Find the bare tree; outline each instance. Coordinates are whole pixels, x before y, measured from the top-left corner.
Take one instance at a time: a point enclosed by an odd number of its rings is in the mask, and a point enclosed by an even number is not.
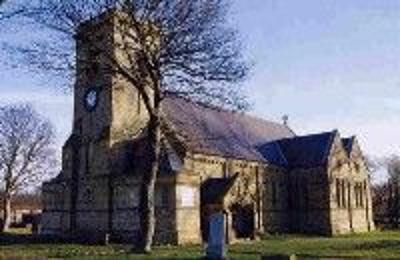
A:
[[[388,211],[387,211],[391,224],[397,229],[399,224],[400,210],[400,158],[399,156],[390,156],[386,161],[386,165],[389,177],[388,182],[389,192]]]
[[[369,174],[370,178],[372,202],[373,215],[374,219],[376,225],[384,224],[385,219],[387,211],[387,196],[388,186],[387,182],[383,183],[377,181],[377,174],[385,165],[385,159],[380,158],[371,156],[365,156],[365,159]]]
[[[370,160],[369,164],[373,164],[372,169],[381,170],[386,169],[388,177],[384,182],[376,183],[372,186],[373,196],[374,214],[375,220],[378,224],[382,224],[388,226],[386,227],[398,228],[400,216],[400,202],[399,204],[400,196],[400,157],[396,155],[393,155],[388,157],[382,158],[375,158],[372,163]]]
[[[54,159],[55,155],[53,144],[53,129],[50,123],[33,110],[30,105],[9,105],[0,108],[0,182],[3,192],[3,203],[2,207],[4,215],[3,218],[2,232],[6,232],[9,229],[12,198],[18,191],[31,189],[45,178],[47,173],[51,172],[55,161]]]
[[[10,7],[10,12],[18,13],[15,18],[29,19],[46,28],[52,30],[53,34],[42,42],[36,42],[27,46],[12,48],[13,56],[25,59],[21,64],[33,65],[41,71],[71,74],[71,69],[76,66],[73,56],[75,42],[84,41],[90,36],[78,33],[83,22],[108,12],[117,11],[122,14],[118,29],[122,39],[118,44],[118,50],[124,57],[123,61],[115,57],[113,53],[107,53],[102,44],[94,46],[108,62],[107,67],[127,80],[140,94],[149,116],[148,129],[148,150],[149,158],[146,173],[143,177],[141,196],[142,242],[140,248],[146,252],[150,252],[155,227],[154,212],[154,188],[159,165],[161,133],[161,103],[166,95],[175,95],[217,107],[238,110],[246,109],[248,104],[239,83],[245,79],[249,70],[248,64],[242,54],[242,48],[236,31],[230,27],[227,17],[229,8],[229,0],[79,0],[71,1],[49,0],[40,1],[23,1],[23,5]],[[17,10],[30,10],[22,12]]]

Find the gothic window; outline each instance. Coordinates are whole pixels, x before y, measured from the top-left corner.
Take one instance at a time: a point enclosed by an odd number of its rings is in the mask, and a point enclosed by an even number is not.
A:
[[[347,198],[348,208],[351,208],[351,185],[349,181],[347,184]]]
[[[161,195],[160,202],[161,202],[161,206],[165,207],[169,205],[169,191],[168,187],[165,186],[161,188],[160,197]]]
[[[361,207],[364,207],[365,198],[366,192],[365,187],[366,186],[362,185],[361,192]]]
[[[368,196],[367,193],[367,182],[368,181],[364,180],[363,185],[364,199],[367,204],[367,202],[368,198],[366,197]]]
[[[364,205],[364,188],[362,182],[360,185],[360,207],[363,207]]]
[[[341,190],[340,198],[343,200],[340,203],[343,208],[347,207],[346,206],[346,189],[345,185],[344,180],[341,180],[340,185],[341,185],[340,187],[340,192]]]
[[[340,180],[338,179],[336,179],[336,199],[338,207],[341,207],[341,189]]]
[[[354,187],[355,197],[355,202],[357,208],[359,205],[359,194],[358,183],[356,183]]]
[[[362,183],[357,183],[355,186],[356,203],[356,207],[363,207],[364,205],[364,194],[365,196],[363,185]]]
[[[137,93],[137,114],[140,115],[141,111],[141,96],[139,90]]]

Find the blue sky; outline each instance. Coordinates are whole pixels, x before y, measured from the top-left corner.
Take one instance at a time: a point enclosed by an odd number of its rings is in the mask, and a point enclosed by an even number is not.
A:
[[[272,120],[281,121],[281,116],[288,113],[290,126],[299,134],[313,133],[338,128],[344,136],[358,134],[365,152],[377,157],[399,152],[400,137],[400,0],[301,0],[235,0],[232,12],[232,23],[239,28],[246,46],[246,54],[252,58],[255,64],[250,80],[244,84],[255,109],[250,113]],[[60,143],[65,139],[71,129],[72,107],[72,97],[60,90],[52,88],[28,72],[6,69],[3,65],[0,69],[0,102],[30,101],[44,114],[53,120],[57,127]],[[9,31],[0,31],[0,37],[12,37]]]
[[[326,0],[305,0],[299,1],[277,0],[254,0],[248,1],[236,0],[234,11],[235,23],[240,29],[247,45],[247,51],[256,63],[252,78],[246,84],[248,92],[255,104],[253,113],[268,118],[279,120],[283,114],[288,114],[290,118],[289,123],[298,134],[328,130],[337,128],[345,135],[358,134],[365,150],[372,155],[380,156],[398,152],[400,144],[399,136],[400,128],[400,0],[356,0],[348,1]]]

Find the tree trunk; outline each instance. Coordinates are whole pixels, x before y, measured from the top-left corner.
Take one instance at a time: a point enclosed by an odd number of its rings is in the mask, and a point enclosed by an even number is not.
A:
[[[155,229],[155,187],[158,169],[159,169],[159,162],[161,137],[160,118],[160,103],[159,99],[155,98],[154,109],[149,121],[148,144],[148,165],[147,170],[143,174],[143,179],[141,191],[141,222],[142,234],[140,248],[143,252],[148,253],[151,251]]]
[[[8,232],[9,230],[11,219],[11,196],[5,194],[3,204],[3,223],[1,229],[2,232]]]

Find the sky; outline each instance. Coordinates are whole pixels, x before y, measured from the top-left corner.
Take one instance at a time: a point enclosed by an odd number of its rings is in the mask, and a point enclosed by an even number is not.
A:
[[[357,135],[366,154],[379,157],[399,153],[400,139],[400,0],[301,0],[234,0],[230,21],[239,31],[246,49],[244,53],[255,63],[248,81],[243,83],[253,106],[251,114],[279,122],[284,114],[289,115],[289,125],[298,135],[338,129],[343,136]],[[51,119],[57,127],[58,140],[60,144],[66,139],[71,129],[72,111],[72,96],[64,91],[53,87],[31,73],[9,68],[1,64],[0,69],[0,103],[23,101],[32,102],[38,110]],[[14,37],[8,32],[0,32],[0,38]]]
[[[306,0],[302,1],[276,0],[254,0],[248,1],[236,0],[234,11],[235,21],[247,45],[247,52],[256,62],[252,77],[245,85],[254,104],[254,114],[279,121],[284,114],[289,114],[289,125],[299,134],[337,129],[345,136],[354,134],[358,136],[365,151],[375,156],[381,156],[399,152],[400,113],[400,0],[354,0],[350,1],[332,0]]]

